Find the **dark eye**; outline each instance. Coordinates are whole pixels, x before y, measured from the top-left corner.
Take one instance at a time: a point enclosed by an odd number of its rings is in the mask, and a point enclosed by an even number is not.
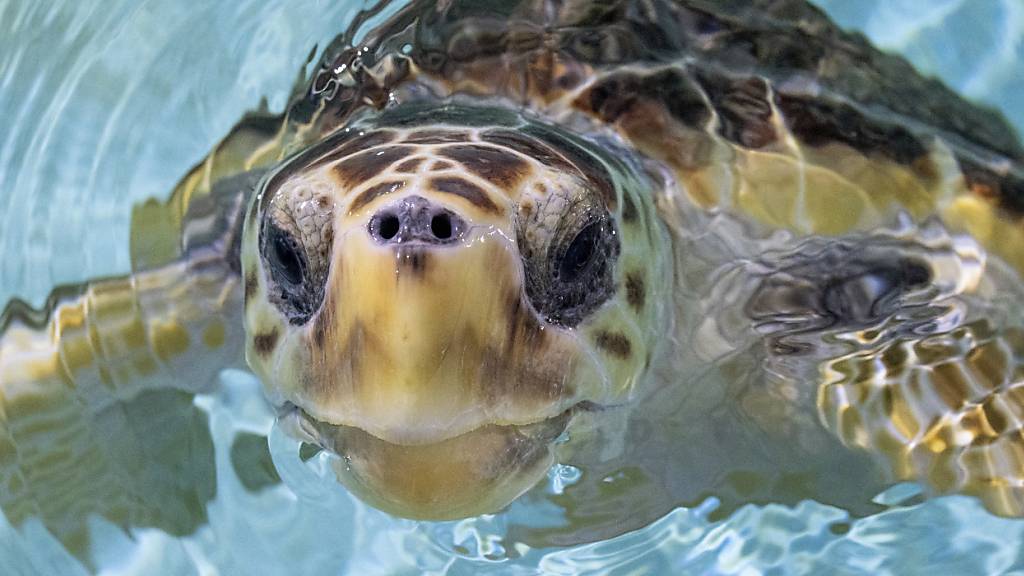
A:
[[[323,268],[311,267],[310,255],[315,259],[311,263],[324,262],[324,256],[315,253],[311,255],[307,253],[307,249],[300,238],[280,225],[272,218],[267,218],[262,233],[261,251],[270,280],[270,298],[289,319],[293,324],[300,325],[308,321],[322,303],[326,272]]]
[[[614,226],[607,213],[595,214],[597,208],[562,214],[561,229],[534,228],[537,232],[529,234],[531,228],[541,220],[525,220],[517,235],[523,257],[526,296],[533,306],[550,324],[574,328],[615,293],[615,262],[620,249]]]
[[[575,282],[592,262],[597,251],[599,241],[601,237],[601,223],[592,223],[581,230],[574,238],[565,252],[558,267],[558,277],[563,282]]]
[[[286,231],[271,223],[267,229],[269,248],[268,260],[276,280],[295,286],[301,284],[307,267],[305,258],[297,241]]]

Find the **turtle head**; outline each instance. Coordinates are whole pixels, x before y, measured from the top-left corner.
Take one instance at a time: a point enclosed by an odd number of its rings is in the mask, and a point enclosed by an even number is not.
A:
[[[397,127],[381,121],[342,132],[288,162],[264,181],[247,218],[243,254],[246,299],[247,361],[263,381],[268,397],[295,420],[308,438],[345,457],[337,472],[347,486],[372,504],[401,516],[436,519],[462,517],[498,510],[535,483],[551,464],[550,447],[578,411],[627,401],[645,369],[656,334],[654,292],[666,267],[657,263],[651,191],[633,171],[598,146],[563,134],[558,129],[524,121],[513,127],[472,127],[432,114],[429,125],[404,121]]]

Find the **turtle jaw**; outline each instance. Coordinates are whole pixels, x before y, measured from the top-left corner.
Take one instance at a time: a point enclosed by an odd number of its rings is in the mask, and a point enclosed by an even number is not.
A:
[[[267,380],[278,384],[284,400],[293,405],[282,418],[312,441],[343,458],[336,460],[335,471],[339,481],[364,500],[378,508],[403,517],[438,520],[460,518],[498,511],[538,482],[552,463],[551,444],[565,429],[582,397],[580,383],[598,381],[592,359],[575,332],[544,324],[524,301],[521,264],[513,243],[502,233],[482,226],[456,246],[434,247],[410,243],[395,247],[379,246],[367,235],[355,234],[338,243],[322,310],[284,346],[288,352]]]
[[[542,479],[553,461],[551,446],[570,423],[574,410],[568,410],[557,416],[529,425],[486,425],[455,437],[430,444],[405,445],[388,442],[355,427],[332,425],[317,421],[296,408],[288,418],[294,418],[303,435],[325,449],[342,457],[333,461],[333,469],[339,481],[364,501],[381,510],[400,517],[423,520],[452,520],[495,512],[505,507]]]

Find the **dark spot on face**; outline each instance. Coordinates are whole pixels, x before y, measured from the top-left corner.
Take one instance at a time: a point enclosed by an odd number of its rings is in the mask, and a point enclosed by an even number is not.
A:
[[[470,140],[470,134],[463,132],[448,130],[424,130],[411,133],[403,142],[413,144],[434,144],[447,143],[466,142]]]
[[[327,334],[333,329],[334,311],[334,305],[332,299],[328,298],[314,320],[311,331],[311,335],[314,345],[317,350],[324,350]]]
[[[543,347],[546,341],[546,332],[542,330],[540,322],[533,311],[523,303],[521,296],[518,291],[512,291],[506,300],[507,304],[508,331],[505,353],[506,357],[514,354],[517,348],[523,350],[536,351]]]
[[[457,177],[439,177],[431,180],[430,183],[433,189],[439,192],[451,194],[464,198],[472,204],[488,212],[497,214],[501,211],[488,196],[484,190],[478,186],[464,179]]]
[[[245,276],[244,287],[244,300],[246,307],[254,297],[258,288],[258,280],[254,270],[250,270]]]
[[[622,220],[627,223],[635,222],[638,216],[638,212],[635,204],[629,193],[625,193],[623,197],[622,216]]]
[[[414,173],[424,161],[424,158],[420,157],[414,157],[402,162],[395,168],[396,172],[405,173]]]
[[[280,335],[277,327],[274,327],[268,332],[255,335],[253,339],[253,346],[258,355],[265,357],[270,355],[276,346]]]
[[[445,147],[438,153],[443,156],[459,163],[471,172],[508,191],[512,190],[519,182],[523,178],[529,174],[530,167],[528,163],[513,153],[489,146],[463,145]]]
[[[317,196],[317,203],[318,207],[322,210],[326,210],[330,204],[330,200],[325,196]]]
[[[311,169],[317,167],[334,162],[347,156],[378,146],[391,142],[397,137],[394,132],[386,130],[378,130],[344,140],[337,144],[322,156],[313,161],[310,165]]]
[[[348,187],[354,187],[385,171],[389,166],[413,153],[413,148],[405,146],[393,146],[395,147],[382,148],[356,154],[344,159],[334,167],[334,171],[342,184]]]
[[[258,203],[254,201],[255,202],[251,202],[247,215],[247,220],[246,224],[249,226],[255,226],[258,210]]]
[[[356,212],[370,203],[378,197],[392,193],[401,189],[405,186],[406,181],[389,181],[371,186],[358,195],[352,202],[349,209],[350,214]]]
[[[611,355],[624,360],[628,359],[631,354],[631,345],[629,340],[621,334],[607,331],[601,331],[596,334],[595,340],[595,344],[604,351]]]
[[[634,310],[639,311],[644,307],[646,295],[646,287],[642,276],[639,272],[633,271],[626,274],[626,290],[627,302]]]
[[[430,252],[419,247],[400,247],[396,252],[397,271],[400,277],[409,276],[416,279],[420,279],[424,278],[429,267],[430,259]]]

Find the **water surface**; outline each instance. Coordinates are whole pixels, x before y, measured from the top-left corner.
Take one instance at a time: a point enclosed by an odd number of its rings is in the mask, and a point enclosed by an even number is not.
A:
[[[345,29],[357,4],[307,0],[179,3],[170,1],[72,0],[44,3],[10,0],[0,4],[0,199],[0,303],[15,295],[39,304],[54,284],[128,271],[128,219],[131,203],[165,193],[249,109],[265,104],[280,111],[312,50]],[[449,523],[422,523],[395,519],[362,504],[333,482],[324,482],[315,468],[289,455],[290,441],[274,429],[251,376],[230,372],[219,394],[199,400],[208,412],[216,446],[218,493],[208,510],[209,524],[190,537],[176,539],[155,530],[135,530],[131,538],[100,518],[93,521],[98,567],[106,574],[481,573],[587,573],[608,570],[645,573],[707,572],[980,573],[1024,571],[1024,523],[991,516],[969,497],[943,497],[857,520],[841,509],[806,501],[798,506],[745,506],[723,519],[715,518],[716,500],[673,511],[648,527],[608,541],[569,548],[503,547],[508,519],[541,512],[514,507],[509,513]],[[1024,6],[1016,0],[943,1],[930,3],[925,15],[918,0],[857,2],[820,1],[842,24],[866,31],[880,46],[907,54],[920,68],[940,75],[967,95],[1001,106],[1018,127],[1024,125],[1024,106],[1017,97],[1024,88]],[[34,521],[16,529],[0,517],[0,574],[80,574],[86,570]],[[230,463],[231,440],[238,431],[268,433],[284,485],[255,493],[247,492]],[[556,492],[577,481],[578,471],[564,467],[551,470],[547,491]],[[884,502],[913,501],[913,487],[897,487],[880,498]]]

